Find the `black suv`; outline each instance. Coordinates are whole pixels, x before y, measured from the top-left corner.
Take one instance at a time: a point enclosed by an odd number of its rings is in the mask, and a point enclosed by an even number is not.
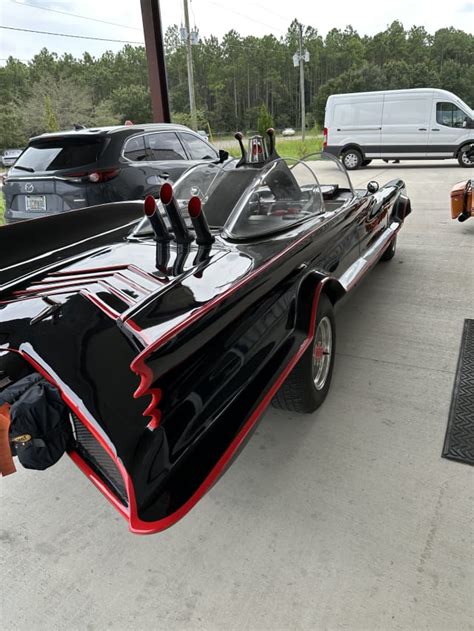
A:
[[[189,167],[199,162],[219,159],[218,152],[199,135],[185,126],[164,123],[83,129],[41,135],[31,139],[27,147],[10,170],[4,181],[5,209],[5,221],[9,223],[115,201],[143,199],[149,194],[158,196],[161,185],[165,180],[174,181]]]

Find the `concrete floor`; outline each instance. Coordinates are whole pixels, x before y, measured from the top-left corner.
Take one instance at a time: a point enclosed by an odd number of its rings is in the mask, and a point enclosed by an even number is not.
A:
[[[222,479],[185,519],[165,533],[144,538],[129,534],[124,522],[67,458],[41,475],[22,470],[2,481],[2,628],[23,630],[268,629],[458,630],[473,629],[474,612],[472,468],[440,458],[464,317],[474,317],[474,220],[461,224],[450,220],[449,191],[452,184],[470,174],[453,163],[377,163],[353,176],[357,186],[375,178],[382,184],[395,176],[405,178],[414,208],[399,238],[398,254],[390,263],[378,265],[338,313],[338,352],[332,388],[325,405],[314,416],[299,416],[269,409],[246,449]]]

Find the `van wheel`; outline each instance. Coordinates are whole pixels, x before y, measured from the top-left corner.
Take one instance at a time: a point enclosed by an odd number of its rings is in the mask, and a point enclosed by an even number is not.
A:
[[[466,146],[461,149],[458,154],[458,162],[460,166],[466,168],[470,168],[474,167],[474,161],[473,157],[468,156],[468,154],[473,154],[473,148],[470,146]]]
[[[371,159],[366,159],[368,160],[363,160],[362,165],[362,167],[365,167],[369,165],[372,161]]]
[[[363,161],[361,153],[355,149],[350,149],[345,151],[342,157],[342,161],[347,170],[354,170],[360,168],[362,165]]]
[[[330,386],[334,363],[336,339],[336,331],[334,313],[332,304],[326,294],[321,294],[317,310],[315,326],[315,334],[312,342],[279,389],[272,401],[272,405],[278,408],[301,413],[312,413],[321,406],[327,396]]]

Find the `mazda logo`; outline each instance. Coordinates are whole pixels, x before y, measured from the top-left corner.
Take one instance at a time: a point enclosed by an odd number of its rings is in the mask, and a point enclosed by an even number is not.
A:
[[[33,184],[29,183],[26,183],[24,189],[26,193],[32,193],[34,191],[34,187]]]

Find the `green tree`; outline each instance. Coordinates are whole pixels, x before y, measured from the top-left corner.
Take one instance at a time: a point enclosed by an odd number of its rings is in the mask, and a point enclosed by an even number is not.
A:
[[[121,123],[125,122],[126,120],[130,120],[134,123],[141,123],[152,122],[153,118],[151,104],[151,98],[148,88],[140,85],[126,85],[118,88],[112,92],[111,100],[114,111],[118,113]]]
[[[262,104],[260,108],[259,115],[257,123],[257,128],[258,132],[261,136],[265,136],[267,128],[273,127],[273,121],[272,117],[265,104]]]
[[[4,104],[4,105],[0,110],[0,150],[4,150],[6,148],[19,148],[25,146],[28,140],[27,135],[23,132],[24,127],[21,108],[13,101],[11,101]]]
[[[54,111],[51,104],[51,99],[49,95],[44,96],[44,126],[47,132],[54,132],[59,130],[57,119]]]

